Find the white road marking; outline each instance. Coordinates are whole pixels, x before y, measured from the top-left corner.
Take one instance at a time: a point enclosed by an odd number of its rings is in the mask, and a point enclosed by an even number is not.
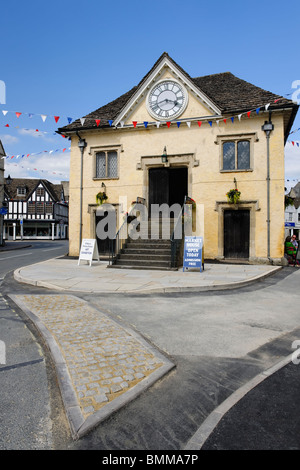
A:
[[[6,257],[4,258],[0,258],[0,260],[8,260],[12,258],[31,255],[34,253],[27,253],[25,254],[15,255]]]
[[[48,251],[60,249],[62,247],[54,247],[56,248],[45,249],[41,251]]]

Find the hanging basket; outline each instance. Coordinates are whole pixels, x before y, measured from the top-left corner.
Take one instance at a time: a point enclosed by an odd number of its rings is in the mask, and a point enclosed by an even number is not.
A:
[[[108,197],[105,192],[99,192],[96,196],[96,201],[97,205],[102,205],[104,201],[105,202],[108,198]]]
[[[238,189],[230,189],[226,194],[228,202],[232,204],[236,204],[238,203],[240,199],[241,193]]]

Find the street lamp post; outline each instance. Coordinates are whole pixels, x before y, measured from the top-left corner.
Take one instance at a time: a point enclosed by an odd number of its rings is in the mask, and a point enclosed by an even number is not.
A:
[[[12,179],[9,174],[9,176],[6,178],[5,183],[1,184],[0,185],[1,186],[3,186],[3,200],[1,201],[0,216],[0,246],[4,246],[3,231],[3,227],[4,213],[6,209],[5,205],[4,196],[4,189],[6,185],[10,185],[12,181]]]
[[[265,121],[264,125],[262,126],[262,130],[265,132],[267,141],[267,179],[266,177],[267,183],[267,256],[269,260],[270,258],[270,154],[269,145],[270,135],[271,131],[275,128],[271,121],[271,114],[269,117],[269,122]]]
[[[80,181],[80,217],[79,238],[79,254],[80,254],[82,238],[82,205],[83,185],[83,159],[84,149],[86,148],[87,144],[85,140],[80,137],[78,133],[77,134],[77,135],[79,139],[78,146],[80,150],[81,154],[81,160]]]

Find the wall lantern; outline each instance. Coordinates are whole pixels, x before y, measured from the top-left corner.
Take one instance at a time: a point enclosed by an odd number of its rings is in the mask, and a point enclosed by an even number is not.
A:
[[[167,152],[166,147],[165,145],[163,152],[162,157],[161,155],[162,163],[167,163],[168,161],[167,156]]]

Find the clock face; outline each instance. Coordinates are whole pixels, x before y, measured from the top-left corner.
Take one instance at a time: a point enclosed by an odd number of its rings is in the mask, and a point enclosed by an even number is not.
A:
[[[161,120],[172,119],[178,117],[185,109],[187,105],[188,97],[187,93],[182,85],[172,80],[163,80],[155,85],[148,94],[147,105],[148,110],[152,117]]]

